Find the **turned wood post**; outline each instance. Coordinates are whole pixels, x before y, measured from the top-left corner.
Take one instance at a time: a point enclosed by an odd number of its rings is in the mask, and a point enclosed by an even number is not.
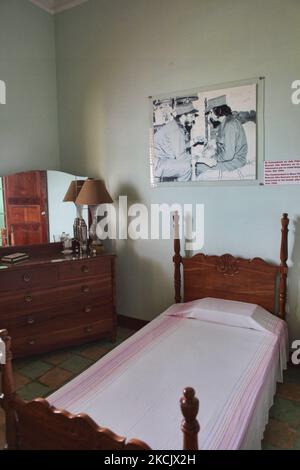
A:
[[[195,392],[193,388],[188,387],[184,390],[183,395],[180,401],[181,409],[184,419],[182,422],[181,429],[184,435],[183,450],[198,450],[198,434],[200,430],[200,426],[196,418],[199,410],[199,400],[195,396]]]
[[[280,264],[280,276],[279,299],[279,314],[280,318],[284,319],[286,314],[286,304],[287,282],[287,278],[288,268],[287,264],[288,254],[288,227],[289,223],[288,214],[284,213],[281,220],[281,240],[280,259],[281,263]]]
[[[180,304],[181,300],[181,267],[182,259],[180,253],[180,248],[179,225],[179,216],[177,211],[173,214],[174,230],[174,254],[173,258],[174,266],[174,278],[175,298],[175,302]]]
[[[12,364],[11,339],[8,335],[7,330],[0,330],[0,337],[5,345],[5,364],[1,366],[2,370],[1,376],[2,394],[3,394],[1,398],[0,403],[5,413],[6,427],[6,433],[7,449],[17,449],[17,443],[16,418],[13,403],[16,395]]]

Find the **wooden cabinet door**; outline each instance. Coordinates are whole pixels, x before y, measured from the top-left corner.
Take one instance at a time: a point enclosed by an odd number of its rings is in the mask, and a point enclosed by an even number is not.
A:
[[[47,194],[47,176],[46,171],[31,171],[8,176],[3,178],[4,188],[4,197],[6,220],[6,225],[11,245],[25,245],[49,243],[49,232]]]

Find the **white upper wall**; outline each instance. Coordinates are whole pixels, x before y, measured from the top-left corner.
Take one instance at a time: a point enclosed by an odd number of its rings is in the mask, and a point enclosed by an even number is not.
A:
[[[89,0],[29,0],[33,3],[43,9],[49,13],[53,14],[61,12],[79,5]]]
[[[292,335],[300,337],[300,186],[266,187],[202,186],[150,189],[148,164],[149,130],[150,126],[148,96],[261,76],[265,76],[265,158],[270,160],[279,159],[300,159],[300,107],[291,103],[291,83],[300,77],[300,2],[296,0],[90,0],[81,6],[56,16],[56,27],[61,159],[64,170],[72,172],[104,177],[110,192],[116,199],[119,194],[127,194],[133,200],[147,203],[203,203],[205,207],[205,252],[220,254],[227,252],[246,257],[260,256],[278,262],[280,238],[280,217],[282,212],[289,212],[291,219],[290,241],[289,322]],[[143,241],[135,242],[118,242],[118,313],[150,320],[173,302],[172,243],[168,241]]]
[[[28,1],[18,0],[0,0],[0,79],[6,83],[6,104],[0,104],[0,175],[19,172],[23,170],[59,169],[59,156],[57,118],[56,61],[55,51],[54,18]]]
[[[28,169],[59,169],[57,121],[59,125],[61,168],[73,174],[104,177],[109,191],[115,199],[121,194],[126,194],[133,200],[147,203],[203,203],[205,207],[205,252],[220,254],[227,252],[246,257],[260,256],[278,262],[280,237],[280,214],[288,211],[291,219],[290,241],[289,310],[289,323],[292,336],[300,337],[300,186],[265,187],[203,186],[150,189],[148,163],[149,115],[148,96],[261,76],[265,76],[265,159],[300,159],[300,107],[291,103],[291,83],[300,77],[300,4],[298,0],[112,0],[90,0],[53,18],[29,2],[17,0],[0,0],[0,78],[7,84],[7,105],[0,105],[0,175]],[[123,314],[146,319],[152,319],[173,301],[172,262],[172,243],[168,241],[117,242],[118,258],[118,311]],[[60,110],[57,117],[57,91]],[[56,90],[56,63],[58,86]]]

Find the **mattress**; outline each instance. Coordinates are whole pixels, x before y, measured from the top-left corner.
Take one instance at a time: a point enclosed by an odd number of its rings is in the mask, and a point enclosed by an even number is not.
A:
[[[284,322],[276,318],[273,331],[261,331],[171,315],[167,310],[72,381],[47,398],[50,404],[75,414],[86,413],[100,426],[105,427],[128,439],[137,438],[143,440],[154,450],[182,450],[183,438],[180,428],[182,417],[179,402],[183,389],[188,386],[193,387],[200,402],[198,418],[200,426],[199,449],[259,449],[278,380],[282,382],[282,371],[286,367],[287,353],[287,330]]]

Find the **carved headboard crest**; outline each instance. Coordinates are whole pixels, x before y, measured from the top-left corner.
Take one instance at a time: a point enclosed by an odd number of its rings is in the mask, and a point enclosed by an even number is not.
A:
[[[233,256],[229,254],[225,254],[217,258],[216,263],[216,270],[221,273],[225,276],[233,276],[239,273],[239,269],[237,259]]]

